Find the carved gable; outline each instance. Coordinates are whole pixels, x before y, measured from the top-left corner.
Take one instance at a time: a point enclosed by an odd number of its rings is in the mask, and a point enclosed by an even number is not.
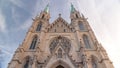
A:
[[[48,28],[48,32],[58,32],[56,33],[65,32],[73,32],[73,30],[72,26],[67,23],[63,18],[60,17],[54,21]]]

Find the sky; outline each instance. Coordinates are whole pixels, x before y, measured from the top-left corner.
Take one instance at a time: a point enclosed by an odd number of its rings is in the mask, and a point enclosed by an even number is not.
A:
[[[61,15],[69,24],[70,22],[70,4],[72,3],[76,9],[77,10],[81,13],[83,13],[86,18],[88,18],[88,21],[96,36],[99,43],[101,43],[106,50],[110,59],[113,63],[115,68],[119,68],[120,66],[120,41],[119,43],[120,37],[120,0],[0,0],[0,60],[2,68],[7,68],[7,65],[10,61],[17,47],[21,44],[25,37],[26,33],[31,25],[33,21],[32,22],[32,18],[35,18],[35,16],[39,15],[41,11],[43,11],[46,5],[49,3],[51,19],[50,18],[50,23],[51,23],[57,18],[59,13],[61,13]]]

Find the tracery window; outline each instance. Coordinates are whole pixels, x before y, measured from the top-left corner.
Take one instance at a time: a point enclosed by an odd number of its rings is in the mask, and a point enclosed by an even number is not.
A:
[[[79,29],[81,30],[85,30],[84,24],[81,22],[79,24]]]
[[[31,44],[30,48],[28,49],[35,49],[35,48],[37,41],[37,36],[35,36],[32,41]]]
[[[89,39],[87,35],[83,35],[83,40],[86,48],[91,48]]]
[[[42,23],[39,23],[37,26],[36,31],[40,31],[42,26]]]
[[[57,46],[60,46],[67,52],[71,51],[70,50],[71,45],[70,40],[64,37],[57,37],[51,42],[50,47],[50,52],[52,53]]]

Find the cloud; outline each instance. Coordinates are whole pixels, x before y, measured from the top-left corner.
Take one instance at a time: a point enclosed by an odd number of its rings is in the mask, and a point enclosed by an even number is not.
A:
[[[30,18],[26,20],[20,27],[20,29],[24,30],[28,29],[31,25],[32,21],[32,18]]]
[[[113,0],[115,1],[110,2],[110,4],[104,4],[103,8],[104,6],[104,9],[101,13],[102,22],[103,22],[108,30],[107,36],[108,34],[111,39],[110,40],[112,41],[108,42],[110,41],[106,42],[107,45],[106,48],[111,59],[112,60],[115,67],[115,68],[119,68],[120,66],[119,64],[120,62],[118,59],[120,59],[120,54],[118,53],[120,50],[119,51],[120,47],[119,45],[120,45],[119,41],[120,39],[120,4],[118,0]]]
[[[2,11],[0,11],[0,32],[6,32],[7,31],[6,28],[5,16],[2,14]]]
[[[1,48],[0,46],[0,51],[1,51],[6,54],[11,55],[13,55],[13,53],[9,51],[4,48]]]
[[[115,68],[119,68],[120,66],[119,64],[120,62],[118,59],[120,59],[120,54],[118,53],[120,50],[119,51],[120,47],[119,45],[120,45],[119,41],[120,39],[120,13],[119,14],[120,10],[120,4],[119,0],[93,0],[94,1],[83,0],[85,1],[81,0],[79,3],[81,4],[78,4],[80,8],[79,7],[79,11],[81,9],[85,14],[85,16],[88,16],[89,23],[93,29],[100,43],[102,43],[104,48],[105,48],[107,52],[109,57],[113,63],[115,67]]]
[[[21,0],[9,0],[11,3],[18,7],[23,8],[24,5]]]
[[[32,22],[32,18],[38,15],[39,15],[41,10],[43,11],[45,7],[49,2],[48,0],[37,0],[35,6],[36,7],[33,7],[32,11],[31,9],[32,13],[31,11],[31,15],[20,27],[20,29],[26,30],[27,29],[31,26]]]
[[[11,12],[13,21],[16,23],[17,23],[21,22],[18,20],[21,19],[21,15],[16,11],[15,7],[12,7]]]
[[[120,36],[120,0],[94,0],[88,1],[90,0],[80,0],[80,1],[78,0],[77,2],[73,0],[70,0],[70,2],[72,2],[77,9],[85,15],[85,17],[88,17],[89,25],[90,23],[91,27],[100,43],[102,43],[104,48],[105,48],[107,52],[109,57],[113,63],[115,67],[115,68],[119,68],[120,66],[119,64],[120,62],[118,59],[120,59],[120,54],[117,52],[120,52],[120,45],[119,47],[120,43],[119,44]]]
[[[0,68],[7,68],[8,62],[8,61],[12,60],[9,58],[12,58],[13,53],[11,53],[5,49],[4,49],[0,47]]]

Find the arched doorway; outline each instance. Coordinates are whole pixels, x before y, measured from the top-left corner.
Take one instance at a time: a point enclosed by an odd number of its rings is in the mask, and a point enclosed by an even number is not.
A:
[[[61,65],[60,65],[55,68],[65,68]]]
[[[61,60],[59,60],[51,64],[51,66],[46,67],[46,68],[50,67],[48,68],[71,68],[73,67],[69,66],[70,65],[65,62]]]

